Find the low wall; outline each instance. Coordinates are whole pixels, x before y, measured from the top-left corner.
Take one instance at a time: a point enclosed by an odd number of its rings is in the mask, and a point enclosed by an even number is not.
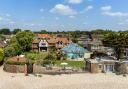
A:
[[[4,68],[3,68],[6,72],[15,73],[24,73],[25,71],[25,67],[26,69],[25,65],[16,65],[4,64]]]
[[[59,67],[52,67],[52,69],[48,69],[45,67],[40,66],[42,65],[35,65],[34,63],[33,68],[33,73],[39,73],[40,74],[45,73],[43,74],[50,73],[58,73],[60,69]]]

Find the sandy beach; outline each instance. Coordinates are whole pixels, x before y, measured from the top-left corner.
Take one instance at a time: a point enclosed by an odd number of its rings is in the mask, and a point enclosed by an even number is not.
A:
[[[60,75],[42,75],[42,77],[36,77],[33,75],[26,76],[23,74],[19,74],[7,73],[2,70],[2,66],[0,69],[0,89],[128,89],[128,77],[118,76],[114,74],[110,73],[106,74],[91,74],[87,73],[83,74],[72,74],[64,75],[66,74]]]

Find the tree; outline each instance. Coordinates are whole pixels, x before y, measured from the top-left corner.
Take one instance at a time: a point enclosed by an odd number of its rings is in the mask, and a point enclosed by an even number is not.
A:
[[[4,58],[4,51],[1,47],[0,49],[0,62],[2,62]]]
[[[14,29],[13,32],[13,34],[15,34],[19,32],[20,31],[22,30],[20,29]]]
[[[32,31],[26,30],[25,31],[21,31],[16,34],[16,39],[18,43],[24,52],[25,51],[30,51],[32,43],[32,41],[34,37],[34,33]]]
[[[110,47],[114,48],[116,55],[117,60],[119,60],[120,59],[123,52],[125,48],[128,48],[128,33],[126,32],[113,32],[108,34],[103,38],[103,40],[102,41],[104,46],[109,47]]]
[[[15,56],[16,55],[16,51],[15,51],[14,47],[10,46],[7,46],[4,51],[5,51],[5,55],[6,57]]]
[[[41,30],[41,32],[39,33],[43,34],[47,34],[49,33],[45,30]]]
[[[0,29],[0,34],[5,34],[6,35],[11,34],[11,33],[10,29],[6,28],[2,28],[4,29]]]

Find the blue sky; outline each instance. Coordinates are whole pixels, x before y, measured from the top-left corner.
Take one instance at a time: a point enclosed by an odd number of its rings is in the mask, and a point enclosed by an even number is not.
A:
[[[104,29],[121,30],[128,30],[128,4],[127,6],[128,0],[0,0],[0,28],[8,28],[15,29],[13,28],[30,29],[36,31],[38,31],[44,29],[51,31],[60,31],[79,30],[91,30],[100,28]]]

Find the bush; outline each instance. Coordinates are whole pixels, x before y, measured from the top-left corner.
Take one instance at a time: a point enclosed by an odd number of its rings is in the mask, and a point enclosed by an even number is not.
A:
[[[125,63],[120,63],[116,64],[117,69],[116,67],[116,73],[119,74],[127,74],[128,73],[127,66]]]
[[[5,63],[7,64],[14,65],[25,65],[27,63],[25,62],[19,62],[7,60]]]
[[[0,49],[0,62],[2,62],[4,58],[4,51],[1,47]]]

